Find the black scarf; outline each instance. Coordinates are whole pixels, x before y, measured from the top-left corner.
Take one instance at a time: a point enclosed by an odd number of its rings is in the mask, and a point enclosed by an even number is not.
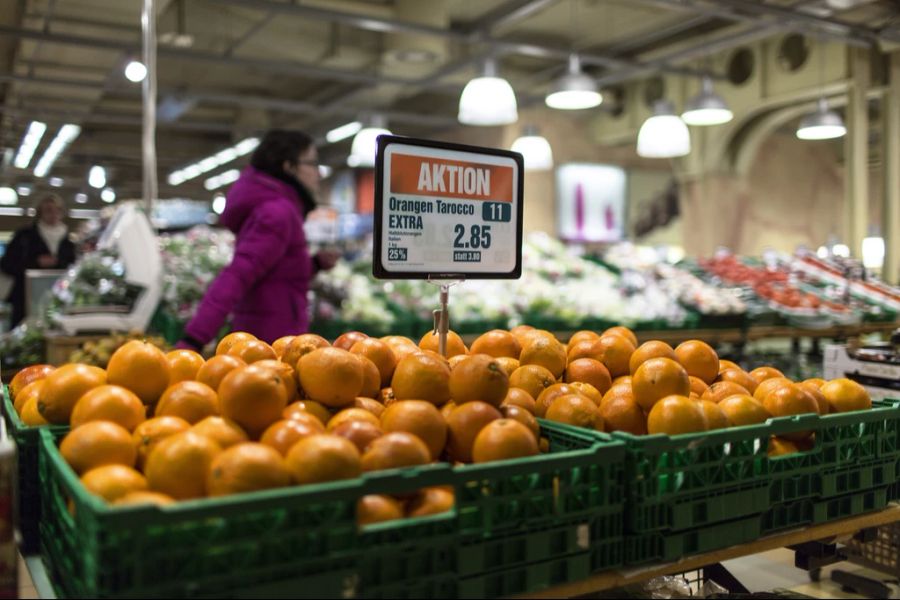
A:
[[[308,214],[317,207],[317,203],[311,191],[297,179],[282,170],[278,170],[278,172],[271,172],[260,169],[267,174],[290,185],[296,192],[300,201],[302,212],[305,219]]]

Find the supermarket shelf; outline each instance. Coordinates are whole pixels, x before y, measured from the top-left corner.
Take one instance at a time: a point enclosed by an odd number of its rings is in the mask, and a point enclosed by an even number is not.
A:
[[[707,565],[797,544],[851,534],[863,529],[900,522],[900,506],[893,505],[884,510],[802,529],[794,530],[762,538],[753,542],[716,551],[689,557],[676,562],[631,570],[620,570],[604,572],[583,580],[552,587],[536,592],[519,596],[516,598],[557,598],[581,596],[636,583],[657,577],[690,571]]]

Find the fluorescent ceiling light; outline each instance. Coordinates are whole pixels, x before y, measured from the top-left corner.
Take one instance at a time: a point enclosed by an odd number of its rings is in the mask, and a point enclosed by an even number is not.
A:
[[[690,136],[687,126],[681,118],[675,115],[674,107],[670,101],[661,100],[657,102],[654,108],[656,113],[647,119],[640,128],[637,143],[637,152],[639,156],[650,158],[669,158],[683,156],[689,154],[691,149]]]
[[[18,194],[13,188],[9,187],[0,187],[0,205],[5,206],[12,206],[18,204]]]
[[[23,216],[25,213],[25,209],[20,207],[2,207],[0,210],[0,216]]]
[[[868,237],[863,239],[861,248],[863,264],[865,268],[872,269],[879,269],[883,267],[885,254],[885,243],[883,237]]]
[[[568,72],[556,81],[551,91],[545,98],[546,105],[551,108],[565,110],[575,110],[592,108],[602,104],[602,96],[598,90],[595,80],[582,72],[579,58],[576,54],[572,54],[569,59]]]
[[[553,158],[551,146],[545,137],[539,135],[536,128],[529,127],[524,130],[524,135],[516,139],[511,146],[512,151],[521,153],[523,156],[525,170],[550,170],[553,166]]]
[[[124,70],[125,77],[131,82],[138,83],[144,80],[147,75],[147,68],[141,61],[131,60],[126,66]]]
[[[72,141],[77,138],[81,131],[81,127],[74,124],[67,124],[62,126],[57,134],[45,151],[41,158],[38,162],[34,169],[34,175],[38,177],[45,177],[48,173],[59,156]]]
[[[460,122],[467,125],[486,126],[506,125],[514,123],[518,120],[517,103],[514,91],[510,84],[504,79],[497,76],[496,63],[492,60],[488,60],[485,65],[483,75],[472,79],[467,83],[460,96],[458,118]]]
[[[106,187],[101,192],[101,198],[103,202],[108,203],[113,203],[116,199],[116,194],[113,188]]]
[[[215,214],[220,215],[224,212],[225,207],[226,203],[226,199],[225,195],[220,193],[215,196],[212,202],[212,209]]]
[[[83,204],[87,203],[88,199],[88,195],[82,192],[78,192],[80,193],[76,193],[74,199],[76,203]]]
[[[686,103],[685,110],[681,116],[685,123],[694,126],[709,126],[727,123],[733,119],[733,114],[722,97],[714,92],[712,81],[709,77],[703,77],[701,92]]]
[[[327,132],[325,137],[327,142],[331,143],[335,143],[350,137],[359,132],[363,126],[361,122],[357,121],[355,121],[342,125]]]
[[[47,128],[45,123],[37,121],[32,121],[29,126],[22,140],[19,148],[14,160],[14,167],[21,169],[26,169],[30,163],[33,156]]]
[[[259,138],[251,137],[243,140],[230,147],[223,149],[208,157],[170,173],[167,178],[169,185],[176,186],[211,171],[253,151],[260,143]]]
[[[52,177],[49,179],[49,183],[52,187],[56,187],[58,188],[63,186],[64,185],[64,181],[62,178],[58,177]]]
[[[237,169],[232,169],[209,178],[204,181],[204,188],[211,191],[232,183],[238,179],[240,175],[240,171]]]
[[[377,138],[381,135],[391,135],[391,133],[385,126],[385,120],[380,115],[372,118],[370,126],[361,129],[356,135],[353,140],[351,148],[351,155],[348,157],[347,164],[352,167],[373,167],[375,164],[375,160],[377,148]]]
[[[102,166],[95,165],[90,168],[88,179],[88,182],[91,187],[98,189],[105,187],[107,182],[106,171]]]
[[[100,211],[95,209],[73,209],[69,211],[69,217],[76,219],[89,219],[96,218],[100,216]]]
[[[796,133],[797,138],[804,140],[821,140],[838,138],[846,135],[846,128],[842,119],[836,112],[828,109],[827,103],[824,98],[820,98],[817,105],[817,110],[802,119]]]
[[[326,165],[319,165],[318,169],[320,178],[325,179],[329,177],[333,171],[333,167]]]
[[[844,244],[835,244],[832,249],[833,255],[839,257],[848,258],[850,255],[850,251],[848,246]]]
[[[16,190],[17,194],[21,197],[26,197],[30,195],[32,191],[32,187],[29,185],[22,184],[24,185],[17,185]]]

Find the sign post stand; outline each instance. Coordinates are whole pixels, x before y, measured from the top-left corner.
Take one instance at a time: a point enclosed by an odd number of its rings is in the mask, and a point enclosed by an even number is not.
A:
[[[451,286],[459,284],[464,280],[450,281],[439,281],[429,278],[429,282],[440,286],[440,308],[433,311],[433,317],[434,321],[433,330],[433,335],[437,335],[439,340],[439,353],[446,358],[447,352],[447,338],[449,331],[449,291]]]

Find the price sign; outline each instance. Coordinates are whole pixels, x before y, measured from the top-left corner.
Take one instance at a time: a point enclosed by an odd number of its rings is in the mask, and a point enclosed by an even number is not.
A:
[[[514,152],[394,136],[380,136],[378,140],[376,167],[373,274],[379,278],[408,279],[469,279],[474,278],[513,279],[521,276],[523,177],[523,158]]]

